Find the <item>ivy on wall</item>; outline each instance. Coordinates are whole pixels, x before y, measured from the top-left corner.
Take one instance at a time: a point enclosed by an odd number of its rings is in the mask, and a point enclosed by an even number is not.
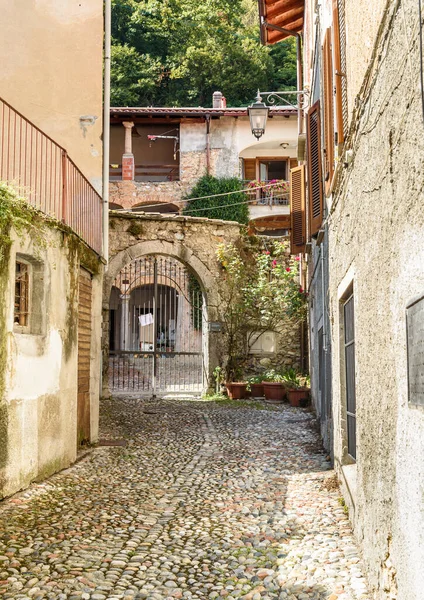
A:
[[[189,201],[183,210],[183,214],[189,216],[205,217],[212,219],[219,219],[238,222],[242,224],[247,224],[249,220],[248,197],[243,188],[243,182],[237,178],[218,178],[208,175],[204,175],[197,183],[190,193],[184,199]],[[225,194],[221,196],[209,197],[217,194]],[[230,192],[238,192],[225,195]]]

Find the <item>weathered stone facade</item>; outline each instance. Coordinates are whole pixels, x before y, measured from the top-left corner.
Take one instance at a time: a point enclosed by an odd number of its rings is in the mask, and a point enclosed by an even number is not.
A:
[[[100,385],[102,264],[98,256],[73,234],[48,225],[42,235],[43,243],[36,243],[28,236],[22,237],[11,233],[12,247],[6,255],[2,244],[2,272],[0,286],[2,309],[2,340],[0,372],[0,499],[26,487],[33,481],[42,479],[69,465],[76,460],[78,444],[79,339],[79,280],[82,269],[91,282],[91,328],[85,342],[88,346],[90,359],[84,366],[89,384],[86,406],[88,440],[95,443],[98,433],[98,410]],[[17,326],[14,311],[16,304],[16,261],[29,265],[29,296],[28,300],[29,324],[25,327]]]
[[[241,226],[237,223],[191,217],[139,214],[124,214],[111,211],[110,224],[110,263],[105,279],[103,299],[103,309],[104,395],[109,394],[107,377],[109,326],[109,305],[112,286],[115,278],[124,266],[141,257],[154,254],[169,256],[178,259],[196,275],[206,296],[208,322],[224,322],[222,311],[224,306],[225,284],[222,268],[216,257],[217,246],[221,243],[236,243],[241,237]],[[297,325],[294,330],[288,329],[277,341],[275,351],[253,356],[249,365],[252,370],[264,371],[264,365],[258,364],[262,357],[270,361],[270,365],[289,367],[298,367],[300,363],[300,341]],[[213,386],[212,372],[216,366],[225,364],[226,357],[223,353],[222,333],[210,331],[208,335],[208,386]]]
[[[330,318],[332,325],[332,348],[334,439],[335,465],[339,472],[357,537],[361,544],[375,598],[382,600],[402,599],[419,600],[423,597],[424,581],[424,410],[408,402],[408,375],[405,314],[408,301],[424,293],[424,261],[423,162],[424,156],[422,102],[420,90],[418,7],[413,0],[377,2],[377,7],[367,2],[346,1],[346,22],[348,42],[351,129],[346,148],[352,151],[352,160],[345,170],[339,165],[339,183],[329,201],[328,237]],[[347,449],[346,390],[343,327],[343,302],[349,292],[353,292],[355,307],[356,419],[357,452],[356,463],[349,457]],[[362,59],[352,55],[360,46]],[[369,20],[369,11],[376,12]]]

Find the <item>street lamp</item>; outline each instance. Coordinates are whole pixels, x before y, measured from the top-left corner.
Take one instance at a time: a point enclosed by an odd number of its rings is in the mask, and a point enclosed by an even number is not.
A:
[[[258,92],[255,103],[248,107],[248,112],[250,120],[251,130],[253,135],[259,140],[262,135],[264,134],[268,115],[270,109],[262,102],[262,98],[258,89]]]

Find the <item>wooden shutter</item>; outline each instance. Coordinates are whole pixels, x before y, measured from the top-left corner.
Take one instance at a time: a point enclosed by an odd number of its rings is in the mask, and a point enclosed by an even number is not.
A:
[[[298,165],[298,159],[296,158],[290,158],[290,169],[293,169],[297,167]]]
[[[323,48],[323,63],[324,85],[324,172],[325,188],[327,195],[331,187],[331,183],[334,172],[334,111],[333,88],[333,66],[332,55],[331,32],[331,28],[328,28],[324,37]]]
[[[306,240],[306,217],[305,184],[305,168],[303,165],[290,170],[290,205],[291,227],[291,234],[290,238],[291,244],[291,254],[298,254],[304,252]]]
[[[309,233],[311,237],[318,232],[321,226],[323,217],[323,200],[322,177],[321,146],[320,102],[318,100],[309,110],[307,116],[307,153],[308,175],[308,195],[309,201],[308,205],[309,211]]]
[[[90,441],[90,369],[92,314],[92,279],[90,273],[80,267],[79,274],[79,293],[78,316],[78,363],[77,382],[78,386],[77,405],[77,432],[78,444],[88,441]]]
[[[256,160],[257,159],[254,158],[250,159],[244,159],[244,179],[247,180],[251,181],[256,179]]]
[[[337,143],[340,145],[344,143],[345,135],[348,125],[347,85],[346,76],[346,37],[344,13],[344,0],[333,0],[333,34],[334,56],[335,92],[335,108],[337,128]]]

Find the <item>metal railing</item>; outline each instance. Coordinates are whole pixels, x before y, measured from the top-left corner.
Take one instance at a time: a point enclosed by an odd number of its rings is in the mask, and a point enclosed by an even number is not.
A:
[[[102,198],[70,158],[62,147],[0,97],[0,179],[13,185],[19,194],[23,196],[29,203],[48,215],[54,217],[70,227],[93,249],[100,255],[102,251]]]
[[[145,181],[148,182],[153,182],[161,183],[159,182],[179,181],[179,165],[135,165],[134,170],[134,180],[141,182]],[[109,169],[110,177],[110,181],[118,181],[122,180],[122,164],[111,164]]]
[[[248,193],[251,198],[251,205],[276,206],[287,206],[291,203],[289,198],[290,194],[289,186],[288,182],[282,180],[273,185],[271,184],[276,180],[262,180],[258,182],[248,180],[244,180],[246,192]],[[255,187],[260,189],[251,189]]]

